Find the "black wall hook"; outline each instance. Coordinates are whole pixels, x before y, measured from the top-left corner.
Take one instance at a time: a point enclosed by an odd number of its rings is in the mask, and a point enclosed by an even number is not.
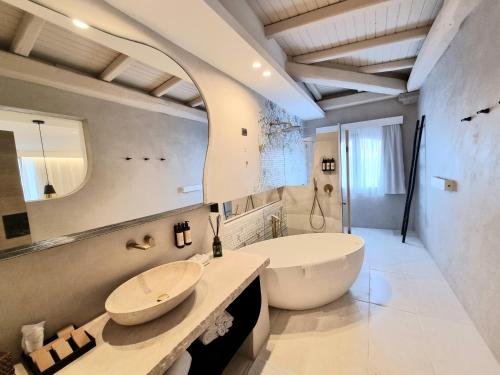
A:
[[[165,161],[167,159],[163,158],[158,159],[161,161]]]
[[[469,117],[468,117],[461,119],[461,122],[468,122],[472,121],[472,116],[471,116]]]
[[[477,114],[486,114],[490,113],[490,108],[487,108],[477,111]]]
[[[128,160],[132,160],[132,157],[125,157],[125,160],[130,161]]]
[[[148,157],[144,157],[143,160],[148,161],[151,159]]]

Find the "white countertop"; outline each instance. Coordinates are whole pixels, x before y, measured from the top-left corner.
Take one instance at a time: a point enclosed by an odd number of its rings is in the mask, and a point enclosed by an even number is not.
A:
[[[237,297],[258,275],[269,263],[269,259],[262,256],[236,251],[225,251],[223,258],[215,258],[205,268],[204,273],[194,292],[180,305],[165,315],[151,322],[142,325],[126,327],[118,325],[112,321],[106,313],[98,317],[84,326],[87,331],[96,338],[97,346],[75,361],[58,372],[58,375],[85,375],[92,374],[121,375],[162,374],[191,343],[207,329],[211,321],[233,302]]]

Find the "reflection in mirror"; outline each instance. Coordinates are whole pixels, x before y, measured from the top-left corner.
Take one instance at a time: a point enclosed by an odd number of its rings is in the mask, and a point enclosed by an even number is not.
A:
[[[203,171],[208,141],[208,118],[202,96],[189,74],[163,51],[123,39],[92,27],[82,30],[65,23],[53,24],[51,19],[41,23],[39,32],[30,45],[20,47],[17,43],[16,33],[28,13],[0,0],[0,19],[11,28],[0,28],[0,235],[0,259],[20,254],[61,244],[113,230],[121,225],[133,225],[172,211],[203,204]]]
[[[87,167],[87,163],[82,120],[50,116],[37,113],[24,113],[17,110],[0,110],[0,131],[8,131],[13,132],[14,136],[20,175],[25,201],[33,201],[64,196],[69,194],[78,189],[85,179]]]
[[[280,201],[282,193],[282,187],[277,189],[272,189],[264,192],[258,193],[223,203],[223,208],[224,216],[225,220],[227,220],[252,211],[256,209],[275,202]]]

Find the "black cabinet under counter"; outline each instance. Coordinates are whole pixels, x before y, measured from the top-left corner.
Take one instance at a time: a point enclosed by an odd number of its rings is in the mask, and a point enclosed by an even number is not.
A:
[[[256,278],[225,310],[234,318],[232,326],[225,335],[217,338],[207,345],[205,345],[199,340],[195,340],[187,350],[191,354],[192,360],[189,375],[220,375],[224,369],[249,335],[255,326],[258,320],[261,308],[261,295],[260,278]]]

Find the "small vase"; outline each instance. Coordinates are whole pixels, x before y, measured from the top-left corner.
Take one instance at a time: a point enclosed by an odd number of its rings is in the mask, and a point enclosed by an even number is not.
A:
[[[222,251],[222,245],[219,237],[217,236],[215,236],[213,242],[213,256],[216,257],[221,257],[223,256]]]

